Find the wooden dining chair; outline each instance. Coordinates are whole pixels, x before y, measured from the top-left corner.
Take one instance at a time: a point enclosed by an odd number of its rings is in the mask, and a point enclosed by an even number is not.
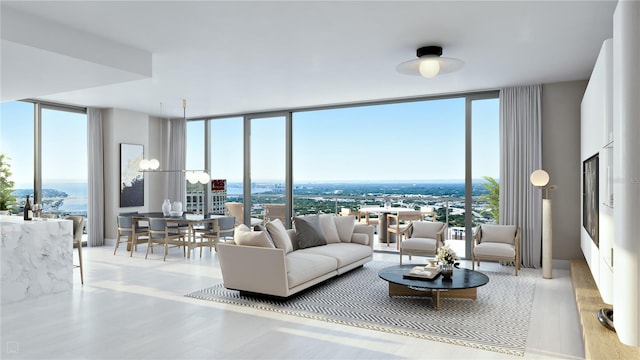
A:
[[[82,243],[82,235],[83,237],[85,219],[81,216],[69,216],[64,219],[73,221],[73,245],[77,247],[78,251],[79,263],[80,274],[81,278],[81,284],[84,284],[83,273]]]
[[[185,234],[174,227],[167,226],[167,221],[163,218],[149,218],[149,232],[147,249],[145,255],[145,259],[147,259],[149,251],[155,245],[160,245],[164,247],[164,252],[163,261],[166,261],[169,247],[183,247],[183,254],[186,258],[186,253],[187,243],[185,238]]]
[[[233,239],[235,227],[235,218],[230,216],[217,218],[215,221],[207,223],[205,228],[196,230],[196,233],[199,235],[200,239],[199,243],[194,245],[195,246],[200,247],[200,257],[202,257],[202,247],[208,247],[217,251],[217,244],[222,241],[226,243],[226,239]]]
[[[390,234],[396,234],[396,244],[398,251],[400,248],[400,242],[402,241],[402,237],[407,235],[411,225],[410,221],[414,220],[418,221],[422,219],[422,213],[419,211],[405,211],[394,214],[387,214],[387,221],[386,238],[387,246],[389,246],[390,240]]]
[[[114,255],[116,255],[116,252],[121,242],[123,237],[126,237],[126,242],[130,247],[130,257],[132,257],[134,251],[137,247],[138,241],[142,239],[147,239],[149,236],[149,232],[148,228],[141,228],[136,226],[137,221],[133,219],[133,215],[118,215],[117,218],[117,235],[116,242],[114,250]]]

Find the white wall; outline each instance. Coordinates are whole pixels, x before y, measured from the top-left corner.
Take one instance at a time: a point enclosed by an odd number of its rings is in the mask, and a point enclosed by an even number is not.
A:
[[[612,39],[607,39],[603,44],[595,65],[581,104],[581,152],[578,173],[582,174],[582,165],[584,161],[595,155],[599,156],[598,222],[599,226],[598,235],[598,245],[594,242],[584,226],[580,225],[581,248],[604,302],[612,304],[613,300],[613,274],[611,266],[611,258],[613,243],[613,210],[610,206],[606,189],[611,187],[608,174],[614,170],[609,166],[612,159],[611,144],[613,139],[612,124],[613,113],[612,109],[613,55]],[[581,200],[580,210],[583,214],[583,205]],[[585,191],[581,181],[581,193]]]
[[[166,193],[166,185],[162,180],[161,174],[145,174],[144,206],[120,208],[120,143],[139,144],[144,145],[144,157],[149,158],[155,157],[159,159],[162,165],[164,160],[161,156],[163,152],[162,140],[164,136],[164,123],[163,119],[149,117],[147,114],[121,109],[110,108],[102,110],[103,124],[104,147],[105,219],[105,239],[116,239],[116,215],[121,212],[136,211],[141,212],[160,211],[163,191]]]
[[[556,83],[543,84],[542,95],[542,166],[550,175],[550,184],[559,186],[556,191],[551,191],[553,222],[552,226],[553,240],[553,259],[575,259],[581,257],[579,228],[581,223],[579,208],[581,199],[580,188],[581,176],[576,171],[580,158],[580,103],[586,87],[587,81],[573,81]]]

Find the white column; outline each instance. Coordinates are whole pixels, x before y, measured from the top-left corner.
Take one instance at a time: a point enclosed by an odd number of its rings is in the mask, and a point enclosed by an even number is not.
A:
[[[640,1],[618,1],[614,15],[613,58],[614,69],[613,85],[614,153],[614,229],[613,279],[614,295],[613,303],[614,315],[614,326],[621,342],[631,346],[640,346],[640,188],[640,95]]]
[[[552,220],[551,199],[543,199],[542,204],[542,268],[543,278],[548,279],[552,278],[552,239]]]

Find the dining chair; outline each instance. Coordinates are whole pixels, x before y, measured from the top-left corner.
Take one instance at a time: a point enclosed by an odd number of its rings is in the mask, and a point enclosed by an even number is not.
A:
[[[339,215],[342,216],[353,216],[355,217],[355,221],[358,222],[360,221],[360,212],[358,211],[354,211],[350,208],[346,207],[342,207]]]
[[[117,235],[116,242],[114,250],[114,255],[116,255],[116,252],[119,246],[122,241],[122,237],[126,237],[126,242],[130,247],[130,258],[137,247],[138,241],[149,237],[149,232],[148,228],[144,228],[136,227],[137,221],[133,219],[133,215],[117,215]]]
[[[235,228],[235,218],[231,216],[218,217],[215,221],[207,223],[205,228],[196,230],[196,231],[200,237],[200,242],[194,246],[200,247],[200,257],[202,257],[202,248],[205,247],[213,248],[217,253],[217,244],[221,241],[225,242],[229,238],[233,239]]]
[[[286,218],[286,209],[285,204],[265,204],[264,207],[265,208],[264,219],[265,222],[274,221],[272,220],[279,219],[286,226],[287,223]]]
[[[243,203],[231,202],[227,202],[225,205],[225,213],[227,216],[231,216],[235,218],[236,223],[235,225],[237,226],[244,223],[244,208]],[[262,224],[264,221],[263,219],[255,218],[251,218],[250,223],[251,227],[252,227],[258,224]]]
[[[436,212],[434,207],[430,206],[420,206],[420,211],[423,217],[422,220],[438,221],[437,220],[437,212]]]
[[[386,238],[387,246],[389,246],[390,240],[390,236],[392,233],[396,235],[396,245],[398,250],[400,249],[400,245],[403,236],[406,236],[409,230],[411,225],[410,221],[415,220],[422,220],[422,215],[420,211],[404,211],[400,212],[387,214],[387,221]]]
[[[84,284],[83,273],[82,243],[82,235],[83,237],[85,219],[81,216],[69,216],[64,219],[73,221],[73,244],[78,248],[79,265],[81,280],[81,284]]]
[[[165,261],[168,254],[168,250],[170,245],[173,247],[183,247],[183,256],[186,256],[187,243],[185,239],[185,234],[174,227],[167,226],[167,220],[163,218],[149,218],[149,232],[147,249],[145,255],[145,260],[148,257],[149,249],[152,249],[154,245],[159,245],[164,246],[164,252],[163,261]]]

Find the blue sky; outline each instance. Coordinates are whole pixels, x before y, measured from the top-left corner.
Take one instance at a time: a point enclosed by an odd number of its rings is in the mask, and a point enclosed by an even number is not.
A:
[[[294,182],[369,181],[417,181],[464,180],[464,124],[465,104],[463,98],[299,112],[293,114],[293,154]],[[285,123],[283,117],[252,119],[251,145],[252,149],[252,177],[255,182],[284,181],[285,167]],[[473,101],[473,143],[473,177],[491,176],[497,178],[499,174],[499,99]],[[243,133],[241,118],[212,121],[212,178],[225,178],[233,182],[242,181],[242,152],[234,152],[229,149],[241,149]],[[187,168],[203,169],[203,122],[189,124],[188,133]]]
[[[464,173],[464,98],[447,99],[299,112],[294,113],[293,124],[294,182],[367,181],[418,181],[463,180]],[[43,181],[87,181],[87,167],[71,165],[70,158],[76,163],[86,163],[86,115],[49,110],[43,110]],[[14,182],[31,184],[33,174],[33,104],[21,102],[0,103],[0,152],[10,154]],[[255,182],[270,181],[285,181],[285,118],[252,119],[252,175]],[[499,99],[473,101],[473,177],[491,176],[497,178],[499,174]],[[224,178],[231,182],[242,181],[243,161],[242,145],[243,133],[243,118],[229,118],[212,121],[212,178]],[[204,169],[204,122],[189,122],[188,128],[187,169]]]
[[[87,167],[82,165],[87,163],[86,122],[86,114],[65,112],[48,109],[43,109],[42,122],[42,167],[44,184],[54,182],[72,182],[87,181]],[[0,152],[7,154],[11,159],[11,169],[16,187],[33,186],[33,166],[34,162],[33,135],[34,128],[33,121],[34,104],[26,102],[7,102],[0,104]]]

